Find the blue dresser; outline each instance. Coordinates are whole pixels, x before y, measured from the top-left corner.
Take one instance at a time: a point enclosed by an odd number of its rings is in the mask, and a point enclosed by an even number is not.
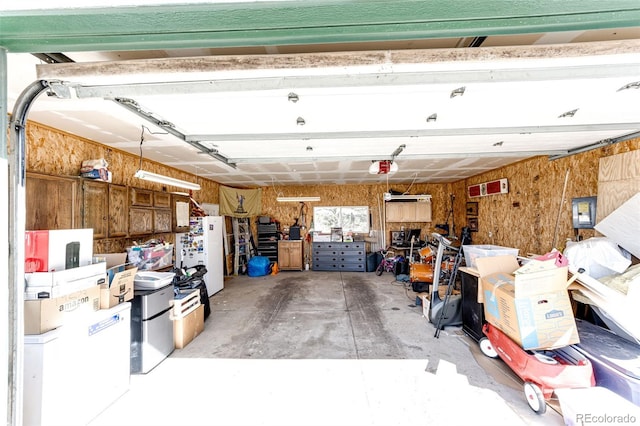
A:
[[[312,242],[312,249],[313,271],[345,271],[366,272],[366,254],[365,241],[359,242]]]

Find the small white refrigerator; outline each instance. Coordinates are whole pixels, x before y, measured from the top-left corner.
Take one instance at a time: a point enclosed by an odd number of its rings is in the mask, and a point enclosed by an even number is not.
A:
[[[176,267],[186,269],[199,265],[204,265],[208,272],[204,276],[208,295],[211,296],[224,288],[224,272],[223,268],[224,256],[223,252],[224,220],[223,216],[207,216],[203,217],[190,217],[190,232],[176,234]]]

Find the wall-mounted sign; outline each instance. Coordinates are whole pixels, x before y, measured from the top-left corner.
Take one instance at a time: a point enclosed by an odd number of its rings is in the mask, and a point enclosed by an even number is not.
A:
[[[506,178],[484,183],[472,185],[468,187],[468,197],[471,198],[479,197],[496,194],[504,194],[508,193],[508,182]]]

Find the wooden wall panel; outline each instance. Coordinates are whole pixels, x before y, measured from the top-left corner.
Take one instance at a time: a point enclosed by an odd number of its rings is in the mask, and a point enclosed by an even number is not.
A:
[[[634,195],[640,191],[640,150],[628,152],[601,158],[599,164],[598,190],[597,213],[597,222],[603,219]]]
[[[544,253],[552,249],[555,241],[555,247],[563,251],[567,240],[576,238],[572,223],[571,199],[598,195],[599,158],[620,153],[640,150],[640,138],[625,142],[620,143],[553,161],[549,161],[547,157],[538,157],[475,176],[466,180],[465,185],[478,183],[506,177],[509,181],[509,194],[488,196],[474,199],[479,202],[479,232],[473,234],[474,244],[494,244],[519,248],[521,254],[536,253]],[[580,236],[585,239],[595,236],[595,230],[579,230]],[[569,176],[564,201],[562,197],[564,181],[568,170]]]

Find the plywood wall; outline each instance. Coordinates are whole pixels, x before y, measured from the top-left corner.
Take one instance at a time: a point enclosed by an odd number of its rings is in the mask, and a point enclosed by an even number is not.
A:
[[[637,150],[601,158],[599,165],[598,190],[597,217],[598,222],[607,216],[637,193],[640,192],[640,150]]]
[[[373,229],[381,229],[380,214],[383,193],[392,190],[414,194],[432,194],[432,223],[404,224],[388,224],[387,232],[401,228],[421,228],[423,236],[433,233],[435,224],[447,222],[458,237],[466,222],[466,201],[477,201],[479,231],[472,234],[474,244],[493,244],[519,248],[521,254],[546,252],[555,247],[563,250],[566,240],[576,237],[572,227],[571,198],[598,195],[598,173],[600,159],[624,152],[640,150],[640,138],[554,161],[549,161],[548,157],[537,157],[451,184],[379,185],[324,185],[288,186],[274,185],[263,188],[262,208],[263,215],[272,217],[284,226],[291,226],[300,215],[300,205],[296,203],[277,203],[276,196],[321,196],[320,203],[307,203],[306,227],[310,228],[313,208],[317,205],[329,206],[338,205],[370,206]],[[104,158],[109,162],[115,183],[155,190],[162,190],[160,185],[135,179],[133,175],[138,167],[139,157],[127,153],[111,149],[96,142],[88,140],[35,123],[29,123],[27,130],[27,170],[46,174],[77,176],[83,159]],[[218,203],[219,184],[160,164],[144,161],[144,168],[181,179],[198,181],[204,190],[194,192],[194,198],[201,203]],[[467,186],[507,177],[509,184],[509,193],[471,199],[467,198]],[[594,236],[594,230],[580,230],[581,236],[587,238]],[[564,200],[562,195],[567,172],[568,176]],[[454,199],[453,213],[450,217],[452,194]]]
[[[539,157],[466,179],[465,186],[507,177],[509,183],[509,193],[472,199],[479,202],[479,231],[473,234],[475,244],[494,244],[519,248],[521,254],[546,252],[555,247],[562,250],[566,244],[566,240],[575,238],[572,222],[571,199],[579,197],[598,196],[598,172],[600,159],[623,152],[640,150],[640,138],[549,162],[548,157]],[[586,239],[594,236],[594,230],[580,230],[580,236]],[[565,178],[568,172],[568,177],[564,200],[562,196]]]
[[[38,123],[29,122],[26,130],[27,152],[26,171],[62,176],[79,176],[81,165],[83,160],[105,158],[113,175],[113,183],[158,191],[174,191],[183,192],[184,189],[167,186],[135,178],[134,174],[139,168],[139,157],[106,146]],[[194,199],[201,203],[218,203],[219,189],[219,183],[154,162],[143,160],[143,166],[145,170],[170,176],[180,179],[200,183],[202,190],[194,192]]]

